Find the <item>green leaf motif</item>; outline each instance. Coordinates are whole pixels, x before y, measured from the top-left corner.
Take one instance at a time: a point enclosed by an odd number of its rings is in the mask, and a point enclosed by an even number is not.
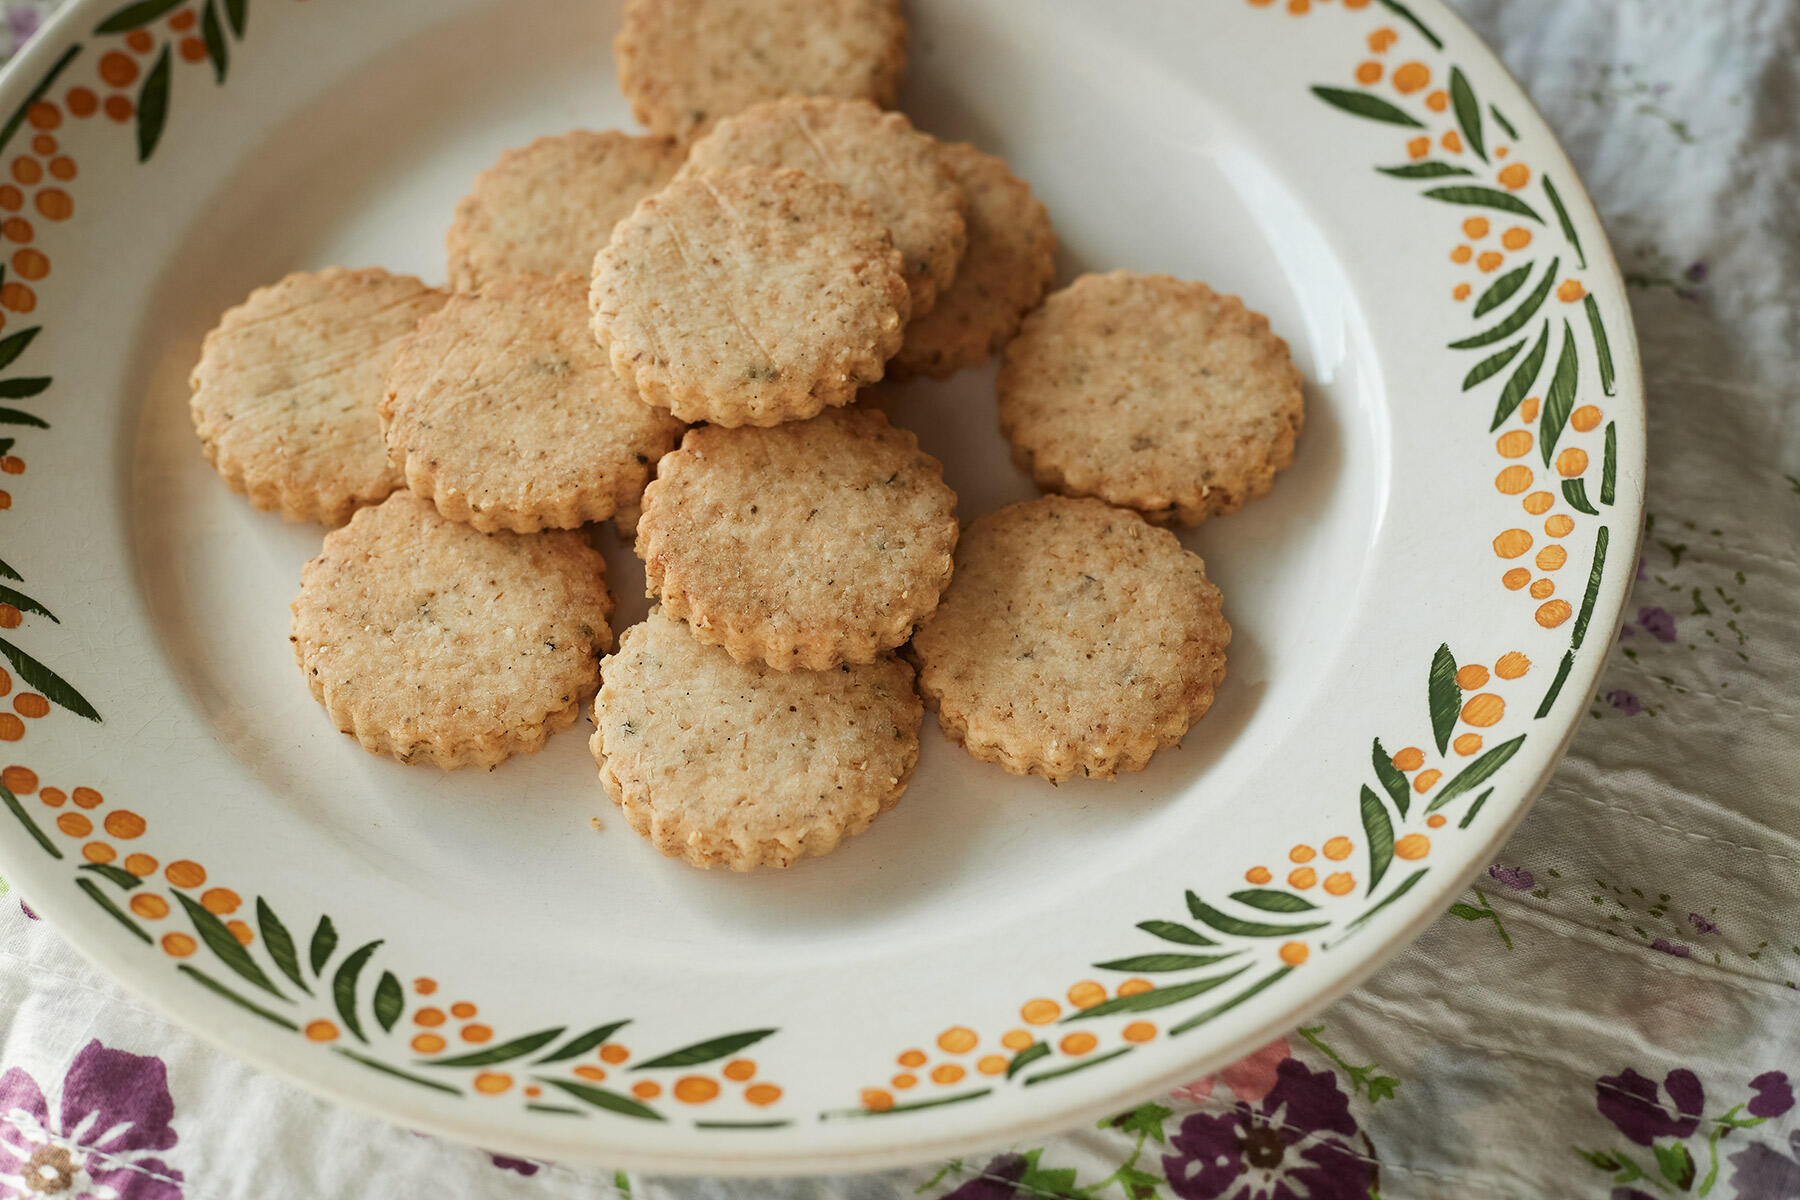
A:
[[[1615,1171],[1619,1169],[1620,1163],[1611,1156],[1601,1151],[1584,1151],[1575,1146],[1575,1152],[1595,1167],[1605,1171]]]
[[[1494,105],[1489,105],[1489,113],[1510,139],[1516,140],[1518,136],[1516,129],[1507,117]]]
[[[1449,913],[1467,921],[1484,920],[1490,919],[1492,915],[1491,911],[1481,909],[1463,902],[1459,902],[1451,905],[1448,910]]]
[[[1603,466],[1600,493],[1600,503],[1610,506],[1615,502],[1615,495],[1617,464],[1617,448],[1616,427],[1614,422],[1608,421],[1604,437]]]
[[[52,377],[19,377],[7,380],[0,380],[0,398],[16,400],[30,398],[40,394],[49,388],[52,382]]]
[[[560,1026],[526,1035],[486,1049],[452,1057],[419,1061],[419,1065],[441,1068],[461,1068],[482,1067],[509,1061],[534,1053],[563,1035],[566,1027]]]
[[[83,865],[80,869],[100,876],[122,889],[129,891],[141,886],[143,880],[130,872],[109,864],[89,863]]]
[[[0,369],[10,366],[29,346],[41,331],[42,326],[35,326],[0,339]]]
[[[1132,1052],[1133,1047],[1126,1046],[1028,1077],[1023,1082],[1023,1086],[1030,1086],[1046,1082],[1092,1068]]]
[[[436,1091],[459,1096],[463,1094],[461,1089],[405,1071],[341,1046],[335,1046],[331,1049],[337,1054],[384,1074]]]
[[[15,581],[23,582],[23,576],[4,561],[0,561],[0,578],[3,578]]]
[[[8,407],[0,409],[0,425],[19,425],[33,428],[44,429],[50,428],[50,424],[41,418],[29,413]]]
[[[150,935],[108,897],[101,890],[90,878],[76,879],[77,887],[93,900],[116,921],[146,944],[154,944]]]
[[[1564,480],[1561,485],[1562,494],[1571,507],[1583,514],[1596,516],[1600,514],[1587,497],[1584,480],[1579,478]]]
[[[1430,869],[1422,866],[1404,880],[1391,892],[1369,908],[1347,925],[1344,931],[1346,935],[1366,924],[1388,906],[1398,901],[1417,885]]]
[[[311,994],[302,973],[291,934],[265,899],[259,896],[256,905],[257,920],[264,947],[279,970],[303,992]]]
[[[1006,1073],[1007,1078],[1011,1079],[1026,1067],[1051,1053],[1050,1047],[1045,1042],[1039,1041],[1016,1054],[1009,1064]]]
[[[246,30],[248,0],[223,0],[227,19],[233,35],[241,39],[244,35]]]
[[[338,944],[338,935],[329,916],[321,916],[310,942],[309,955],[310,966],[315,976],[320,975]]]
[[[384,971],[375,990],[372,1007],[375,1017],[383,1032],[390,1032],[404,1009],[404,996],[400,983],[391,971]]]
[[[219,960],[240,977],[277,998],[286,1001],[287,997],[278,989],[232,933],[218,917],[183,892],[175,890],[174,895],[183,908],[202,940]]]
[[[181,5],[185,0],[138,0],[117,10],[95,27],[94,34],[101,35],[126,32],[150,23]]]
[[[1515,196],[1489,187],[1476,185],[1453,185],[1424,191],[1423,196],[1449,204],[1487,208],[1512,213],[1542,223],[1543,219],[1533,208]]]
[[[1214,964],[1231,957],[1234,952],[1213,955],[1157,954],[1146,954],[1094,963],[1095,968],[1117,971],[1154,973],[1187,970]]]
[[[1524,327],[1543,305],[1551,290],[1560,260],[1554,257],[1540,282],[1517,308],[1497,325],[1483,332],[1449,344],[1450,349],[1474,349],[1501,341],[1511,336]]]
[[[1248,964],[1224,974],[1181,984],[1155,988],[1112,999],[1072,1013],[1063,1019],[1064,1023],[1095,1018],[1122,1012],[1142,1012],[1175,1004],[1219,987],[1249,970]]]
[[[636,1065],[634,1071],[672,1067],[686,1067],[700,1064],[733,1054],[777,1032],[773,1027],[725,1035],[687,1046]]]
[[[1295,913],[1315,910],[1318,906],[1293,893],[1274,889],[1246,889],[1229,894],[1232,900],[1263,911],[1283,913]]]
[[[1468,391],[1504,369],[1526,344],[1524,339],[1480,362],[1465,375],[1461,390]]]
[[[1410,179],[1426,179],[1465,176],[1473,176],[1473,172],[1467,169],[1437,160],[1429,160],[1389,167],[1376,167],[1377,171],[1395,178]]]
[[[1490,427],[1490,433],[1498,429],[1517,409],[1534,385],[1547,355],[1550,327],[1547,320],[1543,325],[1538,340],[1509,380],[1500,397]]]
[[[356,986],[361,971],[375,952],[383,943],[383,939],[377,939],[362,946],[348,955],[334,974],[332,981],[332,992],[334,1005],[349,1031],[360,1041],[367,1043],[356,1006]]]
[[[1428,702],[1436,747],[1440,755],[1446,753],[1450,735],[1454,728],[1461,705],[1461,689],[1456,679],[1457,663],[1445,642],[1435,652],[1428,676]]]
[[[1583,641],[1596,604],[1610,539],[1610,527],[1602,526],[1597,533],[1594,557],[1582,606],[1572,631],[1571,648],[1579,648]]]
[[[12,588],[0,584],[0,601],[11,604],[22,612],[31,613],[43,616],[55,623],[61,623],[50,610],[39,602]]]
[[[1393,764],[1392,757],[1384,748],[1379,738],[1373,740],[1372,755],[1372,764],[1378,779],[1392,801],[1399,815],[1404,819],[1408,812],[1410,801],[1410,787],[1405,777]]]
[[[204,972],[186,963],[178,964],[177,969],[222,998],[266,1020],[291,1032],[299,1032],[299,1026],[285,1017],[255,1003]]]
[[[535,1060],[537,1065],[563,1061],[580,1056],[599,1047],[620,1029],[630,1023],[628,1019],[615,1021],[595,1027],[573,1038],[547,1055]]]
[[[1677,1142],[1653,1146],[1659,1170],[1664,1178],[1678,1189],[1686,1190],[1693,1184],[1696,1174],[1695,1160],[1685,1144]]]
[[[1472,315],[1477,318],[1484,316],[1516,293],[1526,282],[1535,264],[1529,262],[1499,277],[1478,298]]]
[[[1423,128],[1423,123],[1386,100],[1370,92],[1316,85],[1310,89],[1316,96],[1341,110],[1360,117],[1408,127]]]
[[[1361,790],[1360,802],[1362,823],[1369,854],[1369,876],[1365,894],[1372,894],[1391,864],[1395,840],[1392,825],[1384,805],[1371,789],[1364,785]]]
[[[1458,824],[1458,830],[1467,829],[1474,821],[1491,795],[1494,789],[1490,787],[1478,797]]]
[[[1126,1134],[1140,1133],[1160,1144],[1166,1144],[1164,1122],[1174,1114],[1172,1109],[1151,1100],[1134,1109],[1098,1123],[1098,1129],[1115,1128]]]
[[[1564,656],[1557,673],[1550,687],[1535,714],[1535,719],[1542,719],[1550,712],[1568,677],[1573,664],[1573,651],[1567,651]]]
[[[660,1122],[666,1119],[654,1110],[624,1095],[584,1083],[550,1077],[539,1076],[535,1079],[540,1083],[552,1086],[592,1106],[626,1116]]]
[[[1579,266],[1584,269],[1587,265],[1580,241],[1561,198],[1549,176],[1545,174],[1542,178],[1543,188],[1557,216],[1560,228],[1566,240],[1576,250]]]
[[[162,135],[168,114],[171,67],[170,49],[166,44],[142,84],[137,101],[137,144],[139,162],[147,161],[153,153]]]
[[[1467,145],[1484,163],[1488,160],[1483,137],[1481,107],[1461,69],[1453,66],[1450,78],[1450,91],[1453,109]]]
[[[38,844],[54,859],[59,860],[63,858],[62,852],[37,824],[12,792],[3,785],[0,785],[0,803],[4,803]]]
[[[1614,396],[1615,370],[1609,344],[1596,301],[1591,293],[1584,296],[1584,304],[1595,346],[1595,350],[1604,396]]]
[[[1201,1012],[1184,1020],[1170,1029],[1171,1036],[1180,1034],[1203,1025],[1241,1004],[1246,1002],[1278,982],[1292,971],[1291,967],[1283,966],[1240,992]]]
[[[23,682],[55,704],[89,720],[99,723],[101,719],[98,713],[79,692],[48,668],[6,640],[0,638],[0,654],[5,656]]]
[[[1228,935],[1246,937],[1285,937],[1323,927],[1330,922],[1320,922],[1297,925],[1276,925],[1243,920],[1220,911],[1208,905],[1191,890],[1186,892],[1186,901],[1192,916],[1210,927]]]
[[[226,79],[229,63],[229,54],[226,40],[214,0],[207,0],[203,13],[201,24],[203,42],[215,75],[215,83],[222,84]]]
[[[1521,734],[1483,754],[1451,780],[1426,809],[1427,813],[1436,812],[1486,780],[1501,768],[1521,747],[1526,735]]]
[[[1436,49],[1442,50],[1444,44],[1435,33],[1428,27],[1405,5],[1396,0],[1379,0],[1382,6],[1410,24],[1417,31]]]
[[[1551,465],[1555,447],[1574,408],[1578,371],[1578,351],[1569,322],[1565,319],[1563,323],[1563,342],[1556,366],[1553,371],[1540,418],[1539,441],[1543,461],[1547,468]]]
[[[1180,944],[1196,946],[1212,946],[1217,944],[1214,940],[1182,924],[1164,920],[1149,920],[1137,923],[1137,928],[1164,940]]]

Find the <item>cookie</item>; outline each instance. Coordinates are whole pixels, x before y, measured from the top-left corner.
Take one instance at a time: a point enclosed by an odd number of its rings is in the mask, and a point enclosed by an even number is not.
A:
[[[913,433],[891,426],[881,413],[858,406],[771,428],[700,428],[689,431],[680,448],[664,459],[647,491],[635,549],[645,564],[648,588],[669,616],[687,621],[700,641],[721,646],[739,661],[764,663],[778,670],[822,670],[842,662],[865,663],[908,639],[916,622],[933,611],[950,576],[958,531],[955,494],[944,484],[940,462],[921,451]]]
[[[190,375],[190,413],[208,459],[233,490],[245,494],[257,509],[280,512],[287,520],[342,524],[360,506],[377,502],[402,485],[401,474],[388,463],[378,415],[385,375],[403,337],[444,302],[444,294],[413,277],[392,275],[378,268],[355,270],[334,267],[315,273],[296,273],[252,293],[243,303],[227,311],[205,340],[200,360]]]
[[[1201,283],[1119,271],[1085,276],[1048,298],[1007,347],[997,381],[1001,430],[1012,443],[1014,460],[1045,490],[1097,497],[1137,511],[1157,523],[1191,524],[1239,509],[1246,501],[1268,493],[1276,471],[1289,465],[1303,417],[1302,382],[1283,340],[1271,332],[1266,318]]]
[[[901,348],[888,367],[896,376],[925,375],[941,378],[984,362],[1016,334],[1025,315],[1038,305],[1054,281],[1057,240],[1044,205],[1033,196],[1028,184],[1013,175],[1004,161],[964,143],[939,145],[939,155],[966,197],[967,246],[951,287],[939,293],[934,308],[909,322]]]
[[[403,342],[390,371],[380,414],[390,454],[402,466],[409,489],[433,501],[444,516],[487,532],[572,528],[634,507],[659,458],[674,446],[683,426],[667,413],[644,405],[629,395],[590,332],[584,282],[579,276],[515,275],[472,293],[457,293]]]
[[[723,120],[693,147],[683,172],[749,167],[800,169],[839,184],[853,196],[866,201],[890,233],[903,258],[903,273],[911,293],[914,320],[931,310],[940,290],[950,287],[965,249],[964,197],[932,138],[915,130],[903,114],[884,111],[865,101],[793,97],[762,103]]]
[[[982,761],[995,762],[1014,774],[1037,774],[1056,782],[1073,776],[1110,777],[1119,771],[1142,769],[1157,750],[1174,745],[1207,711],[1223,675],[1231,630],[1221,613],[1221,594],[1207,579],[1201,558],[1183,549],[1172,533],[1147,524],[1136,514],[1093,500],[1051,496],[1010,506],[973,521],[958,544],[954,577],[936,612],[921,625],[912,642],[921,691],[947,736]]]
[[[449,284],[453,290],[473,290],[499,279],[524,273],[588,275],[596,252],[606,243],[615,224],[629,214],[638,202],[667,184],[684,160],[686,151],[672,139],[580,130],[540,138],[525,147],[505,150],[494,165],[477,176],[471,192],[458,202],[447,238]]]
[[[614,49],[621,87],[636,117],[653,132],[687,141],[705,132],[717,120],[762,101],[790,95],[815,95],[866,99],[884,107],[894,104],[905,63],[906,30],[897,0],[628,0]]]
[[[493,767],[511,755],[536,752],[552,733],[571,725],[598,682],[597,655],[611,648],[612,599],[604,580],[604,561],[579,531],[532,534],[486,534],[443,518],[429,502],[401,491],[355,515],[348,525],[327,535],[321,552],[303,570],[301,592],[293,604],[293,644],[309,686],[339,729],[356,737],[367,750],[407,763],[429,762],[443,768]]]
[[[596,258],[590,297],[596,335],[609,351],[614,369],[638,398],[688,421],[764,425],[805,418],[851,401],[859,388],[882,377],[886,361],[898,347],[910,307],[899,254],[870,208],[837,185],[798,171],[743,168],[685,175],[639,205]]]
[[[735,661],[723,650],[694,640],[685,625],[654,607],[645,621],[625,631],[617,652],[602,663],[603,684],[594,705],[595,732],[590,743],[606,791],[636,831],[664,853],[699,867],[790,867],[802,858],[827,853],[897,803],[917,763],[922,706],[913,689],[913,670],[897,657],[822,671],[780,671]]]

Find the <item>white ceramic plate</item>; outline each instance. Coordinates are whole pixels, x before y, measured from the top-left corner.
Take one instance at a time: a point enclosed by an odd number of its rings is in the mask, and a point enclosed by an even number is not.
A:
[[[922,765],[902,805],[836,854],[787,872],[702,873],[654,854],[604,800],[580,729],[493,773],[445,774],[371,758],[330,726],[293,667],[287,607],[321,532],[253,512],[211,474],[187,422],[185,376],[219,311],[291,269],[374,264],[442,279],[442,237],[455,199],[502,148],[575,126],[629,125],[607,50],[617,7],[603,2],[464,0],[76,0],[0,80],[7,276],[0,286],[5,696],[0,867],[83,952],[165,1011],[255,1063],[391,1120],[516,1153],[633,1167],[733,1173],[866,1168],[964,1151],[1106,1113],[1242,1053],[1344,991],[1434,918],[1520,817],[1584,711],[1632,576],[1645,462],[1641,382],[1622,284],[1591,205],[1544,124],[1492,56],[1437,0],[1140,0],[915,0],[906,108],[926,129],[1004,154],[1047,202],[1064,242],[1061,277],[1124,266],[1202,279],[1268,313],[1311,383],[1298,458],[1269,498],[1184,536],[1222,587],[1235,635],[1218,704],[1186,741],[1136,776],[1053,787],[976,763],[927,724]],[[1031,493],[995,430],[991,370],[903,388],[893,411],[945,464],[965,520]],[[644,612],[639,564],[615,541],[608,556],[626,624]]]

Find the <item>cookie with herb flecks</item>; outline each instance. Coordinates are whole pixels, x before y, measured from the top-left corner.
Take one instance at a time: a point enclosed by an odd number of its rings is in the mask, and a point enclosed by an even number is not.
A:
[[[1048,298],[1007,347],[997,381],[1001,429],[1012,443],[1014,460],[1046,491],[1092,496],[1135,510],[1157,523],[1191,524],[1232,511],[1269,491],[1276,472],[1290,464],[1303,418],[1302,380],[1283,340],[1272,332],[1266,318],[1204,284],[1117,270],[1083,277]]]
[[[737,660],[763,662],[778,670],[820,670],[842,662],[866,663],[907,640],[916,622],[932,612],[950,576],[958,530],[955,495],[943,481],[941,464],[920,450],[914,434],[891,426],[880,412],[858,406],[767,429],[703,427],[689,431],[680,448],[663,459],[656,480],[646,489],[636,548],[645,565],[648,587],[670,617],[686,620],[699,640],[724,647]]]
[[[983,363],[1017,333],[1024,316],[1041,302],[1054,280],[1057,239],[1044,206],[1002,160],[964,143],[939,145],[938,153],[966,197],[967,246],[951,286],[938,294],[932,310],[908,323],[902,347],[890,364],[892,373],[946,378],[957,371]]]
[[[760,101],[791,95],[817,95],[866,99],[886,108],[894,103],[905,64],[906,29],[898,0],[629,0],[613,47],[621,86],[637,118],[655,133],[689,140],[704,133],[716,121]]]
[[[922,711],[909,665],[894,657],[821,671],[782,671],[736,661],[725,650],[698,642],[683,623],[654,608],[644,622],[625,631],[617,651],[602,663],[603,685],[594,703],[595,732],[590,743],[604,788],[634,828],[664,854],[700,867],[790,867],[803,858],[829,852],[899,801],[917,762]]]
[[[890,233],[903,259],[903,273],[911,293],[913,320],[930,311],[940,291],[951,286],[966,245],[963,192],[940,155],[937,140],[915,130],[904,114],[882,111],[867,101],[792,97],[759,104],[723,120],[693,147],[683,173],[739,167],[794,168],[834,182],[868,205]]]
[[[590,298],[596,336],[608,349],[614,370],[638,399],[690,421],[763,426],[805,418],[852,401],[860,387],[879,379],[900,341],[910,305],[899,253],[870,208],[834,183],[797,171],[746,168],[684,174],[622,221],[595,260]]]
[[[541,137],[523,147],[505,150],[494,165],[477,176],[470,193],[459,201],[446,239],[450,287],[464,292],[517,274],[574,272],[586,276],[599,249],[607,243],[613,227],[643,199],[665,185],[684,161],[685,149],[670,138],[575,130],[561,135]]]
[[[510,756],[540,750],[550,735],[571,725],[598,683],[598,656],[613,645],[608,622],[614,603],[604,581],[604,560],[579,531],[486,534],[447,519],[427,500],[400,491],[326,536],[322,550],[303,570],[301,592],[292,605],[294,651],[311,689],[339,729],[354,736],[368,750],[406,763],[429,762],[446,769],[473,766],[491,768]]]
[[[280,512],[287,520],[342,524],[360,506],[378,502],[403,484],[400,474],[388,461],[378,413],[386,373],[404,337],[445,302],[445,294],[414,278],[376,269],[335,268],[294,274],[252,293],[243,303],[227,311],[205,340],[200,360],[191,373],[190,413],[207,458],[233,490],[245,494],[256,508]]]
[[[911,644],[921,691],[947,736],[981,760],[998,763],[1010,772],[1061,780],[1079,774],[1098,778],[1145,767],[1155,751],[1172,746],[1207,712],[1225,672],[1225,651],[1232,635],[1201,559],[1135,513],[1094,500],[1051,496],[1010,506],[973,521],[958,543],[954,576],[937,610],[919,627]]]
[[[484,531],[566,529],[634,509],[658,459],[677,443],[681,422],[630,397],[591,335],[583,278],[568,274],[510,276],[473,293],[457,293],[403,342],[390,371],[380,413],[389,450],[414,494],[434,501],[442,515]]]

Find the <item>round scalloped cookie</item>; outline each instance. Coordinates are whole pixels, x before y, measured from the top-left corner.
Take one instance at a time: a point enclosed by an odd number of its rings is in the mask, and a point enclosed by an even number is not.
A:
[[[767,429],[703,427],[689,431],[680,448],[664,458],[645,494],[637,541],[651,595],[660,597],[665,612],[688,623],[699,640],[724,647],[737,660],[763,662],[779,670],[821,670],[843,662],[865,663],[906,641],[916,623],[932,611],[950,577],[958,531],[955,494],[943,483],[941,464],[920,450],[914,434],[891,426],[880,412],[858,406]]]
[[[1199,282],[1119,271],[1083,276],[1045,301],[1007,347],[997,381],[1001,430],[1012,443],[1014,459],[1045,491],[1094,496],[1139,512],[1155,522],[1190,524],[1233,511],[1269,491],[1276,471],[1290,464],[1303,418],[1302,380],[1283,340],[1272,332],[1266,318]]]
[[[561,135],[541,137],[523,147],[504,150],[495,164],[477,176],[470,193],[459,201],[446,239],[449,283],[453,290],[468,291],[507,277],[526,273],[553,274],[573,272],[586,276],[599,249],[606,244],[614,226],[644,198],[668,183],[685,159],[685,150],[671,138],[576,130]]]
[[[512,276],[472,293],[456,293],[404,342],[389,373],[381,415],[389,450],[414,494],[433,500],[442,515],[487,532],[571,528],[635,508],[659,458],[676,444],[683,426],[668,413],[643,405],[629,395],[591,334],[583,279],[565,274]]]
[[[1225,650],[1232,635],[1201,559],[1181,546],[1173,534],[1101,501],[1053,496],[1012,505],[973,521],[958,543],[954,576],[936,612],[921,625],[912,642],[921,691],[947,736],[982,761],[995,762],[1014,774],[1038,774],[1055,782],[1079,774],[1099,778],[1145,767],[1155,751],[1174,745],[1206,712],[1225,673]]]
[[[721,866],[745,872],[758,866],[789,867],[805,857],[827,853],[897,803],[917,763],[922,706],[913,689],[913,670],[896,657],[821,671],[774,671],[764,665],[739,663],[723,650],[695,640],[685,625],[654,607],[645,621],[624,632],[617,652],[602,663],[603,684],[594,706],[595,732],[590,743],[606,791],[636,830],[664,854],[703,868]]]
[[[1016,334],[1026,314],[1040,303],[1054,280],[1057,240],[1045,206],[1032,195],[1029,185],[1012,174],[1005,161],[965,143],[939,145],[939,154],[966,198],[967,247],[950,288],[939,293],[931,311],[908,322],[902,347],[888,366],[892,374],[944,378],[985,361]]]
[[[913,320],[930,311],[941,291],[951,286],[966,246],[963,192],[940,155],[937,140],[917,131],[903,114],[883,111],[867,101],[790,97],[754,106],[720,121],[709,134],[694,144],[683,172],[741,167],[794,168],[832,181],[868,204],[892,236],[911,295]]]
[[[906,29],[898,0],[629,0],[613,47],[621,86],[636,117],[653,132],[686,141],[703,134],[716,121],[760,101],[800,94],[866,99],[886,108],[894,103],[905,66]]]
[[[388,461],[378,415],[385,375],[403,338],[444,303],[445,295],[414,278],[381,270],[336,268],[290,274],[276,284],[257,289],[241,304],[227,311],[205,340],[201,357],[190,376],[190,413],[208,460],[233,490],[245,494],[257,509],[280,512],[288,520],[343,524],[358,507],[378,502],[402,485],[401,475]]]
[[[604,560],[579,531],[485,534],[442,517],[430,502],[400,491],[326,536],[322,550],[303,570],[301,592],[292,605],[294,650],[309,686],[337,726],[371,751],[405,763],[428,762],[447,769],[471,766],[491,768],[510,756],[540,750],[550,735],[573,724],[598,682],[598,655],[613,645],[608,622],[614,604],[604,581]]]
[[[634,209],[596,258],[590,295],[596,337],[608,348],[614,369],[638,398],[690,422],[766,425],[807,418],[853,400],[859,388],[882,377],[887,360],[899,346],[910,307],[899,254],[868,206],[835,184],[795,170],[741,169],[683,175]]]

